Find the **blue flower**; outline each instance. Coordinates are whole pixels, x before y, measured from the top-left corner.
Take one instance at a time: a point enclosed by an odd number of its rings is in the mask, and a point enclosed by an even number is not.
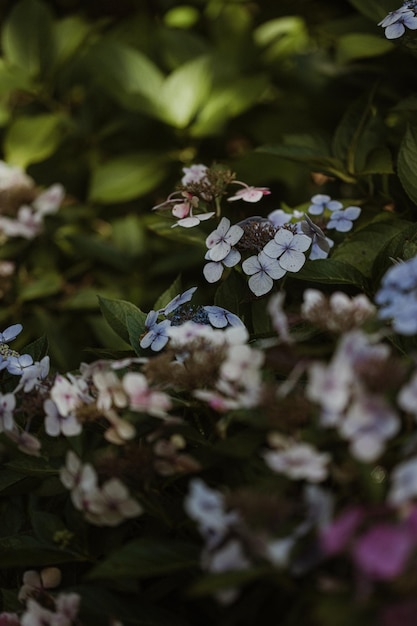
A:
[[[407,335],[412,335],[417,333],[417,256],[407,261],[399,263],[393,266],[387,271],[382,280],[380,288],[375,297],[375,301],[380,307],[378,313],[379,318],[385,320],[391,320],[394,330],[400,334]]]
[[[7,343],[15,339],[20,332],[22,331],[23,327],[21,324],[15,324],[11,326],[10,326],[3,331],[0,335],[0,343]]]
[[[212,305],[214,306],[203,306],[204,309],[208,315],[209,321],[212,326],[216,328],[224,328],[228,326],[244,326],[243,322],[242,322],[238,316],[221,307]]]
[[[183,304],[191,300],[193,295],[197,288],[198,287],[192,287],[187,290],[183,293],[176,296],[162,309],[158,312],[165,314],[167,316]]]
[[[141,337],[140,347],[144,349],[149,348],[154,351],[159,351],[163,349],[168,342],[169,338],[167,331],[171,324],[170,320],[164,320],[160,322],[157,322],[158,312],[153,310],[148,313],[145,323],[148,332]]]
[[[405,33],[406,27],[412,30],[417,30],[417,19],[416,12],[417,3],[408,1],[404,3],[402,7],[389,13],[378,25],[385,29],[385,37],[388,39],[395,39],[400,37]]]
[[[331,218],[327,224],[327,229],[334,229],[340,232],[347,232],[351,230],[353,225],[353,221],[357,219],[361,213],[361,209],[359,207],[351,206],[345,209],[336,211],[332,214]]]
[[[343,208],[342,202],[331,200],[330,195],[320,194],[315,194],[311,199],[312,204],[308,207],[308,213],[315,215],[320,215],[327,209],[331,211],[335,211]]]
[[[15,324],[5,329],[0,335],[0,370],[7,370],[10,374],[21,375],[24,369],[25,368],[33,364],[33,360],[31,356],[27,354],[20,355],[19,353],[14,350],[10,349],[7,342],[14,340],[18,334],[22,331],[22,324]]]

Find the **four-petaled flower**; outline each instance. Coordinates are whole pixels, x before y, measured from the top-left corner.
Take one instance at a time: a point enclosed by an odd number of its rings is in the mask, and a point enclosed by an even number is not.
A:
[[[250,257],[242,263],[242,268],[245,273],[250,276],[248,283],[250,290],[257,296],[261,296],[269,292],[273,286],[273,281],[281,278],[286,274],[286,270],[281,266],[277,259],[272,258],[263,251],[262,251],[257,255]]]
[[[206,245],[210,252],[209,257],[211,261],[218,262],[224,260],[230,252],[232,248],[241,238],[244,233],[243,229],[238,225],[231,226],[229,218],[223,217],[218,226],[206,239]]]
[[[351,230],[353,225],[353,221],[357,219],[361,213],[361,209],[359,207],[351,206],[347,207],[347,208],[340,210],[334,212],[331,217],[327,225],[327,229],[334,229],[340,232],[347,232]]]
[[[311,203],[308,208],[308,212],[312,215],[322,215],[326,208],[331,211],[335,211],[343,208],[342,203],[338,201],[332,200],[330,196],[325,194],[315,194],[311,199]]]
[[[255,203],[261,200],[264,195],[268,195],[271,193],[268,187],[258,187],[250,186],[242,182],[238,181],[233,181],[234,184],[238,184],[242,186],[242,189],[238,190],[234,195],[228,198],[228,202],[229,201],[243,200],[250,203]]]
[[[303,253],[311,246],[311,238],[303,234],[295,234],[289,230],[281,228],[275,235],[273,240],[267,243],[263,250],[265,254],[274,259],[278,259],[279,264],[283,270],[293,272],[298,272],[304,264],[306,259]]]

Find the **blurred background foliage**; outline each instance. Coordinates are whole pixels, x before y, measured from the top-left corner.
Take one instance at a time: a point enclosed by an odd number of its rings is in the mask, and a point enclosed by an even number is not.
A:
[[[11,239],[0,246],[0,259],[16,262],[15,278],[2,287],[1,325],[23,322],[22,345],[46,332],[55,366],[66,369],[77,366],[84,347],[126,348],[100,316],[97,296],[129,300],[146,312],[179,273],[187,285],[200,285],[204,301],[203,256],[201,246],[185,245],[178,228],[167,239],[159,235],[161,219],[149,210],[173,191],[185,165],[218,162],[227,164],[248,184],[271,186],[272,193],[258,210],[265,214],[285,203],[293,206],[307,201],[313,193],[325,192],[348,198],[365,198],[371,206],[383,206],[397,194],[406,217],[413,210],[417,188],[405,170],[402,189],[393,173],[405,130],[417,107],[413,94],[414,56],[400,44],[387,41],[377,23],[400,3],[387,0],[286,0],[274,1],[192,0],[183,4],[169,0],[22,0],[1,2],[0,113],[0,156],[9,164],[23,167],[41,187],[62,182],[68,195],[60,212],[47,218],[44,232],[34,240]],[[358,120],[355,153],[351,151],[352,120]],[[233,209],[241,220],[246,209]],[[322,180],[315,172],[333,176]],[[413,136],[408,147],[415,150]]]

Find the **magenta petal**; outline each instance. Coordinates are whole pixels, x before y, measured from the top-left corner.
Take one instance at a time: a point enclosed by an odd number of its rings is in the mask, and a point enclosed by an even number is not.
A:
[[[392,524],[381,524],[371,529],[356,541],[353,551],[353,557],[357,566],[362,572],[370,577],[377,579],[383,579],[387,580],[395,577],[402,573],[410,553],[414,547],[414,540],[408,530],[403,526],[396,526]]]

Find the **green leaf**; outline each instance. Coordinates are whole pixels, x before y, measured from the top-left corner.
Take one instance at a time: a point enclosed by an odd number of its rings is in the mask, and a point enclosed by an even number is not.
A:
[[[26,478],[19,472],[13,470],[7,469],[2,469],[0,472],[0,493],[12,486],[20,482]]]
[[[186,63],[175,70],[165,79],[160,97],[160,102],[162,102],[162,109],[160,117],[167,123],[177,128],[181,129],[187,127],[195,116],[203,104],[208,98],[212,80],[212,74],[210,60],[206,55]]]
[[[371,278],[375,260],[380,251],[386,249],[392,239],[399,233],[409,229],[410,222],[398,219],[377,219],[366,226],[351,234],[349,238],[339,245],[332,256],[332,260],[349,264],[367,278]]]
[[[22,302],[43,298],[53,295],[60,292],[63,286],[63,278],[58,274],[50,272],[38,278],[33,279],[27,284],[20,285],[19,290],[19,300]]]
[[[165,166],[166,160],[160,155],[153,153],[131,153],[111,159],[103,163],[97,165],[93,168],[89,191],[89,200],[93,202],[104,203],[125,202],[144,195],[156,188],[164,179],[166,172]]]
[[[13,7],[2,31],[1,41],[5,59],[13,66],[19,67],[32,76],[38,76],[47,68],[54,49],[53,26],[52,14],[46,4],[37,0],[22,0]]]
[[[44,335],[37,339],[25,347],[22,351],[23,352],[31,355],[34,361],[38,361],[42,359],[46,355],[48,351],[48,341],[46,335]]]
[[[198,137],[211,135],[222,131],[227,121],[239,115],[259,101],[268,84],[267,76],[262,75],[254,77],[242,78],[238,78],[231,84],[223,85],[212,89],[208,97],[200,109],[197,116],[190,129],[191,136]]]
[[[127,544],[96,565],[87,575],[88,580],[111,580],[127,578],[147,578],[166,575],[185,570],[192,569],[198,566],[199,560],[199,549],[191,544],[172,540],[160,540],[149,538],[138,539]]]
[[[398,175],[402,185],[407,194],[414,203],[417,204],[417,124],[410,124],[407,128],[399,149],[397,166],[398,168]]]
[[[322,135],[318,133],[312,133],[310,134],[297,134],[285,135],[281,144],[269,145],[265,145],[256,149],[256,151],[265,153],[288,159],[295,162],[304,164],[308,166],[313,170],[326,172],[335,175],[348,182],[354,182],[353,178],[346,173],[344,163],[339,159],[331,156],[330,145],[326,138]]]
[[[330,259],[320,259],[307,262],[300,271],[291,275],[292,279],[299,279],[312,282],[325,284],[348,284],[357,286],[363,289],[366,284],[366,279],[358,270],[348,263]]]
[[[45,511],[33,510],[30,513],[31,523],[37,539],[50,544],[53,542],[55,533],[66,529],[66,528],[61,519],[56,515]]]
[[[136,318],[139,324],[143,324],[144,329],[145,327],[146,313],[142,312],[141,310],[131,303],[123,300],[116,300],[104,298],[99,296],[100,309],[104,317],[113,330],[123,339],[128,343],[130,343],[130,335],[128,325],[128,318],[131,317]]]
[[[4,142],[4,149],[7,162],[25,168],[30,164],[43,161],[54,153],[68,132],[69,126],[68,118],[63,113],[46,113],[35,115],[18,117],[11,125],[6,134]]]
[[[159,117],[162,103],[161,98],[164,76],[153,62],[139,51],[122,43],[107,38],[94,46],[89,52],[85,60],[85,65],[90,72],[92,79],[97,83],[111,96],[128,108],[144,112],[154,117]]]
[[[347,63],[356,59],[379,56],[393,50],[394,46],[391,42],[379,36],[366,33],[350,33],[339,37],[337,44],[337,60],[341,63]]]
[[[19,567],[26,568],[29,564],[36,567],[53,565],[61,563],[82,561],[86,560],[83,556],[73,552],[56,548],[34,538],[29,536],[13,536],[0,538],[0,561],[3,568]]]
[[[78,15],[72,15],[54,23],[54,36],[56,49],[54,63],[57,66],[63,63],[73,56],[82,45],[91,31],[91,27]]]
[[[361,13],[366,16],[375,24],[382,20],[389,12],[399,7],[399,3],[394,0],[349,0],[352,5]]]
[[[365,167],[366,161],[371,151],[379,147],[382,141],[382,123],[373,104],[373,92],[363,95],[352,103],[346,111],[334,134],[332,145],[333,155],[345,164],[345,168],[349,174],[354,175],[362,171]]]
[[[363,167],[360,171],[360,175],[381,174],[393,174],[394,170],[392,157],[390,151],[386,146],[372,150],[367,156],[366,161]]]
[[[216,291],[214,299],[214,304],[228,310],[236,315],[240,315],[240,307],[242,294],[246,292],[246,281],[236,271],[231,271],[227,277],[220,285]]]
[[[142,318],[140,318],[136,315],[127,315],[127,327],[129,335],[129,340],[130,344],[133,348],[138,356],[143,355],[143,350],[140,346],[140,340],[146,329],[145,323],[146,317],[144,313]]]
[[[90,259],[97,262],[98,261],[103,264],[125,272],[129,270],[132,266],[133,259],[126,255],[124,251],[116,248],[112,243],[107,241],[102,238],[81,234],[77,234],[66,237],[73,247],[74,251],[85,259]]]

